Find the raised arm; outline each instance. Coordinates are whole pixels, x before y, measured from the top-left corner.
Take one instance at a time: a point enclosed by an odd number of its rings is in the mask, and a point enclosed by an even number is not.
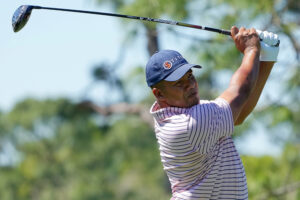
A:
[[[247,100],[255,86],[258,77],[259,71],[259,63],[260,47],[260,43],[258,35],[254,29],[247,30],[243,27],[239,29],[236,27],[232,27],[231,32],[232,37],[238,50],[245,55],[240,66],[233,75],[230,82],[229,87],[219,96],[228,102],[231,108],[233,116],[234,124],[237,124],[238,118]]]
[[[256,105],[267,80],[275,62],[277,61],[277,57],[279,52],[279,39],[278,35],[267,31],[264,31],[256,30],[262,40],[262,42],[260,42],[261,46],[260,57],[260,65],[259,74],[256,85],[254,89],[250,95],[241,112],[236,122],[237,125],[241,124],[252,111]]]

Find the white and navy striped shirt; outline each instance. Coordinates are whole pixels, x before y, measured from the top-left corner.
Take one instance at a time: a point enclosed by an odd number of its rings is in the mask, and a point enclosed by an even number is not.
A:
[[[170,181],[172,189],[172,200],[196,200],[244,199],[248,199],[248,193],[245,173],[243,165],[231,137],[234,127],[231,109],[228,103],[223,98],[219,98],[213,101],[207,101],[201,100],[200,103],[189,108],[168,107],[160,109],[156,101],[150,111],[155,120],[155,131],[159,146],[162,163]]]

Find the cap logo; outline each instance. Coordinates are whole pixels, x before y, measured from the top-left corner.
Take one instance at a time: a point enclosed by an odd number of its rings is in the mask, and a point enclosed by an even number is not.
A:
[[[170,61],[166,61],[163,63],[163,67],[168,70],[169,69],[173,68],[172,67],[172,63]]]

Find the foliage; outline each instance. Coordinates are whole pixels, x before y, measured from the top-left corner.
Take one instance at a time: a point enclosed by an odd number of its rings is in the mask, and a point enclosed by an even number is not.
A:
[[[18,157],[17,162],[4,162],[0,160],[0,200],[33,199],[47,200],[52,199],[140,199],[169,199],[171,194],[170,187],[160,161],[158,146],[152,129],[137,116],[124,114],[101,116],[88,109],[84,109],[68,99],[49,99],[41,100],[30,98],[19,101],[10,112],[0,112],[0,148],[2,157]],[[282,154],[277,157],[265,156],[261,157],[249,156],[242,157],[246,172],[250,199],[300,199],[298,190],[300,183],[300,159],[299,155],[300,131],[300,83],[299,79],[300,69],[299,59],[300,45],[296,37],[299,33],[299,21],[300,5],[298,0],[286,0],[246,1],[230,0],[226,1],[216,0],[191,1],[183,0],[176,1],[140,0],[96,0],[100,4],[107,4],[119,13],[153,17],[165,17],[177,20],[198,20],[199,24],[227,29],[232,25],[254,27],[276,31],[282,38],[282,59],[276,65],[268,82],[281,84],[275,88],[267,89],[263,92],[267,95],[247,122],[236,129],[236,136],[250,133],[256,121],[263,122],[266,130],[274,142],[281,142],[285,145]],[[197,77],[201,98],[215,98],[225,86],[222,80],[227,79],[239,65],[241,57],[228,37],[221,36],[217,34],[207,34],[206,37],[194,37],[186,46],[186,54],[197,57],[203,68]],[[118,65],[102,62],[94,68],[92,84],[101,83],[112,91],[117,91],[120,95],[119,101],[131,102],[133,91],[143,91],[145,97],[138,102],[149,107],[154,99],[144,87],[144,72],[141,66],[136,67],[127,77],[119,76],[117,72],[123,54],[128,48],[129,43],[125,43],[118,59]],[[158,42],[159,34],[155,23],[133,24],[124,23],[129,29],[123,31],[126,39],[129,34],[146,36],[148,44]],[[172,28],[166,30],[169,35],[184,36],[177,31]],[[150,54],[159,45],[146,49]],[[7,151],[9,144],[17,152]],[[144,27],[147,33],[137,30]],[[294,52],[288,55],[285,51]],[[155,34],[151,36],[153,29]]]
[[[49,138],[42,138],[36,141],[16,144],[16,148],[22,153],[22,160],[12,166],[2,167],[0,171],[1,176],[0,187],[0,199],[107,199],[164,199],[169,198],[169,189],[161,166],[155,137],[151,129],[136,117],[129,117],[120,119],[112,126],[99,126],[99,120],[93,113],[82,110],[72,103],[65,99],[40,101],[28,99],[19,103],[8,115],[10,121],[15,127],[19,126],[26,127],[30,133],[35,132],[35,127],[27,125],[32,124],[37,120],[45,126],[49,126],[38,119],[46,119],[50,121],[54,118],[59,118],[51,128],[55,134]],[[28,108],[39,108],[32,118],[15,118],[17,114],[25,114]]]
[[[300,153],[299,155],[300,146],[287,145],[283,153],[280,157],[276,158],[269,156],[256,157],[248,156],[243,156],[242,158],[247,176],[248,187],[249,191],[249,199],[299,199],[300,193],[298,189],[293,187],[296,183],[299,188],[300,180],[300,173],[299,169],[300,165]],[[285,192],[289,190],[291,192]]]

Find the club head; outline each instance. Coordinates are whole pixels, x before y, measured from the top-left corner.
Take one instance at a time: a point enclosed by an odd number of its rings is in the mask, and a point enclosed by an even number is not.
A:
[[[35,6],[26,5],[22,5],[16,10],[12,18],[12,21],[13,31],[16,32],[20,31],[26,24],[30,17],[32,10],[34,7]]]

